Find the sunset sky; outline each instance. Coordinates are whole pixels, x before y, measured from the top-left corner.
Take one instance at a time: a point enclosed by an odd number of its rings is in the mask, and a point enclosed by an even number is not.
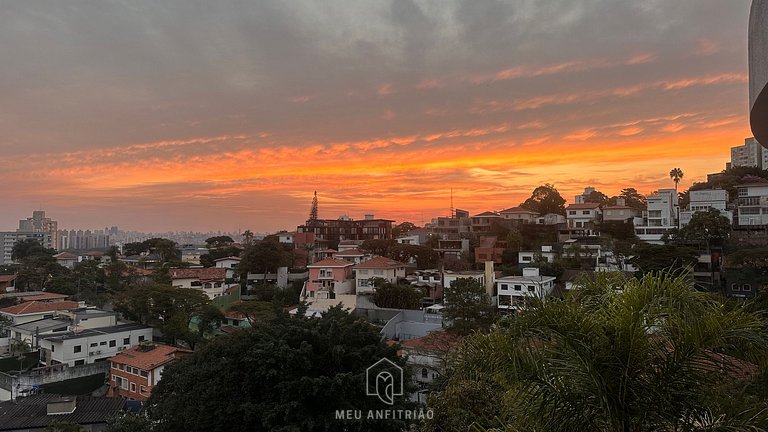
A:
[[[11,230],[35,209],[43,209],[64,228],[97,228],[112,225],[140,231],[246,229],[260,232],[294,228],[306,219],[314,189],[319,193],[321,219],[368,214],[418,223],[449,214],[451,187],[455,206],[474,213],[516,206],[542,183],[553,183],[568,201],[590,184],[610,196],[629,186],[645,193],[673,185],[667,173],[676,166],[685,172],[681,188],[723,169],[733,147],[748,137],[747,25],[750,0],[319,0],[145,0],[28,0],[3,3],[0,24],[0,169],[3,179],[0,230]]]

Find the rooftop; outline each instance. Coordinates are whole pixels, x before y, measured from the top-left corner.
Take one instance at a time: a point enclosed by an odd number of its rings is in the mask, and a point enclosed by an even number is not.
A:
[[[489,211],[472,216],[473,217],[499,217],[501,216],[497,213]]]
[[[15,402],[8,401],[0,403],[0,431],[31,430],[40,430],[54,423],[74,423],[80,425],[105,424],[109,418],[113,417],[123,410],[126,403],[124,398],[110,398],[83,396],[76,396],[76,408],[72,413],[66,414],[48,415],[48,403],[60,400],[61,396],[53,394],[39,394],[19,399]]]
[[[169,269],[169,274],[172,279],[190,279],[213,280],[221,279],[222,280],[226,278],[227,269],[223,268],[212,267],[210,268],[199,268]]]
[[[350,249],[338,252],[334,255],[339,256],[363,256],[367,253],[355,248],[354,249]]]
[[[227,260],[232,260],[241,261],[241,258],[234,256],[227,256],[229,257],[220,258],[213,261],[216,262]]]
[[[542,282],[548,282],[553,281],[557,278],[550,276],[529,276],[516,275],[512,276],[507,276],[496,279],[496,282]]]
[[[361,263],[355,266],[355,268],[362,269],[389,269],[405,267],[408,265],[385,257],[380,256],[376,256],[376,257]]]
[[[344,260],[336,259],[324,259],[322,260],[307,266],[307,268],[332,267],[345,267],[353,265],[353,263]]]
[[[124,351],[112,357],[111,361],[117,363],[123,364],[139,368],[147,371],[170,362],[178,358],[178,354],[184,355],[192,352],[192,351],[176,347],[165,345],[150,345],[142,346],[140,345]]]
[[[400,344],[404,347],[402,348],[422,351],[441,352],[443,353],[453,351],[461,345],[463,338],[457,335],[443,331],[434,331],[423,337],[410,339],[403,342]]]
[[[534,214],[538,215],[539,213],[518,206],[501,211],[500,213],[521,213]]]
[[[582,209],[596,209],[600,207],[600,203],[581,203],[577,204],[572,204],[568,205],[567,209],[573,209],[577,210]]]
[[[113,326],[94,329],[84,329],[77,332],[69,332],[65,334],[45,337],[43,339],[54,342],[83,338],[99,335],[120,333],[134,330],[151,329],[151,327],[142,324],[134,323],[128,323],[126,324],[120,324]]]
[[[20,304],[0,309],[0,313],[3,313],[11,315],[22,315],[48,312],[52,312],[58,310],[69,310],[76,309],[81,307],[80,303],[73,301],[57,301],[53,302],[29,301]]]

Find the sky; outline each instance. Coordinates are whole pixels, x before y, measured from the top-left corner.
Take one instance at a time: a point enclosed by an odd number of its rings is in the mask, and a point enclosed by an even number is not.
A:
[[[291,230],[308,218],[313,191],[318,191],[320,218],[377,216],[419,224],[450,214],[452,189],[453,206],[475,213],[517,206],[539,185],[551,182],[569,202],[588,185],[611,196],[630,186],[644,193],[674,186],[667,173],[677,166],[685,172],[681,189],[723,169],[732,148],[750,135],[748,124],[747,26],[750,0],[218,0],[68,0],[4,2],[0,23],[0,170],[4,184],[0,211],[0,230],[12,230],[35,209],[43,209],[64,228],[97,228],[109,226],[145,231],[188,230]]]

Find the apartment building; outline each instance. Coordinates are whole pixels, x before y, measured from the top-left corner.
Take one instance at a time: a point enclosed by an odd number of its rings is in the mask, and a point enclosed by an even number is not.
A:
[[[164,368],[182,357],[191,353],[192,351],[176,347],[149,343],[142,343],[137,346],[124,350],[110,359],[109,382],[108,396],[126,398],[130,400],[147,401],[153,389],[161,379]]]
[[[662,189],[647,197],[647,211],[643,212],[643,216],[636,218],[634,223],[636,235],[642,240],[653,243],[660,243],[663,235],[673,229],[677,228],[677,212],[679,208],[678,202],[679,202],[677,193],[675,189]]]
[[[680,212],[680,223],[681,227],[687,225],[695,213],[702,211],[706,212],[710,209],[717,209],[723,217],[727,217],[729,221],[733,222],[733,213],[727,209],[728,195],[727,190],[717,189],[711,190],[698,190],[689,192],[689,204],[686,210]]]
[[[755,183],[753,184],[746,184],[737,186],[738,195],[736,220],[738,226],[763,226],[768,225],[768,183]]]
[[[768,150],[759,143],[754,137],[745,138],[745,144],[731,148],[731,167],[756,167],[762,169],[768,169]]]

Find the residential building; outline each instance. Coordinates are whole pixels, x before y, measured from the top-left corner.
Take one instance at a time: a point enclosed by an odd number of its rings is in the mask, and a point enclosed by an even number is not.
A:
[[[62,266],[71,269],[78,263],[78,256],[72,253],[64,251],[53,256],[57,263]]]
[[[462,253],[468,253],[470,250],[470,243],[469,239],[438,239],[438,246],[435,250],[445,258],[455,258],[457,259],[461,257]]]
[[[461,279],[469,278],[474,279],[480,283],[485,286],[486,284],[486,276],[485,272],[481,271],[451,271],[445,270],[442,274],[443,284],[443,288],[449,288],[454,281]]]
[[[717,209],[723,217],[727,217],[730,222],[733,222],[733,213],[726,209],[728,198],[728,191],[720,189],[714,189],[712,190],[703,190],[689,191],[689,204],[687,209],[680,212],[680,223],[681,227],[687,225],[695,213],[701,211],[707,211],[710,209]]]
[[[567,223],[566,217],[560,214],[552,213],[547,214],[543,215],[536,218],[536,223],[542,225],[558,225]]]
[[[227,268],[211,267],[213,268],[185,268],[179,269],[175,268],[169,269],[169,276],[171,277],[173,286],[177,288],[195,289],[200,290],[212,299],[222,296],[231,285],[226,282]]]
[[[498,240],[497,236],[481,236],[479,245],[475,249],[475,262],[479,265],[487,261],[491,261],[497,264],[501,264],[503,252],[507,247],[507,242]]]
[[[54,233],[48,232],[14,231],[10,232],[0,232],[0,247],[2,248],[0,251],[0,264],[8,264],[13,263],[12,254],[13,246],[17,243],[26,240],[35,240],[43,246],[43,247],[52,249],[55,248],[55,237]]]
[[[426,404],[428,396],[436,381],[445,374],[449,355],[457,350],[462,342],[462,338],[452,333],[438,330],[421,337],[409,339],[401,343],[403,355],[407,357],[407,362],[413,374],[412,381],[417,386],[416,393],[411,397],[415,402]]]
[[[540,251],[522,251],[518,252],[518,263],[522,265],[529,264],[536,261],[537,257],[538,258],[546,262],[554,262],[557,256],[557,254],[554,249],[552,245],[542,245]]]
[[[678,194],[674,189],[662,189],[647,197],[647,211],[643,212],[642,218],[635,218],[634,222],[636,235],[642,240],[654,243],[660,243],[663,235],[673,229],[677,229]]]
[[[15,282],[18,276],[14,275],[0,275],[0,293],[6,293],[15,291]]]
[[[55,311],[52,316],[47,317],[36,320],[14,325],[9,328],[11,338],[16,341],[25,341],[29,343],[30,347],[34,350],[38,349],[40,344],[40,337],[52,334],[62,334],[65,332],[114,326],[118,324],[116,313],[93,308],[79,308],[69,311]]]
[[[597,225],[602,219],[602,213],[599,203],[584,203],[570,204],[566,209],[567,226],[559,229],[559,236],[561,240],[600,235],[597,229]]]
[[[69,301],[28,301],[0,309],[0,315],[10,319],[12,325],[16,325],[45,318],[52,317],[59,311],[69,311],[81,308],[85,306],[83,302]]]
[[[502,216],[495,212],[488,211],[475,215],[470,218],[470,231],[473,233],[489,233],[492,229],[494,223],[498,223],[503,220]]]
[[[234,256],[227,257],[221,258],[214,260],[214,266],[217,268],[221,268],[226,269],[225,276],[226,279],[232,279],[236,278],[237,274],[237,268],[241,260],[241,258]]]
[[[471,222],[469,217],[469,213],[463,210],[456,209],[453,216],[449,217],[440,217],[433,219],[431,223],[428,226],[432,233],[441,235],[447,238],[459,238],[461,234],[470,232],[471,226]]]
[[[745,138],[745,142],[743,145],[731,148],[731,167],[756,167],[762,169],[768,169],[768,150],[759,143],[754,137]]]
[[[153,328],[140,324],[128,323],[113,326],[67,332],[63,334],[49,335],[40,338],[40,344],[42,360],[46,365],[66,364],[70,366],[83,365],[105,360],[124,350],[139,344],[140,342],[152,340]]]
[[[54,249],[58,248],[58,229],[57,231],[58,222],[45,216],[45,211],[37,210],[33,212],[32,217],[24,219],[19,221],[19,226],[16,232],[35,233],[45,233],[51,235],[51,246],[45,246]]]
[[[347,249],[342,251],[336,252],[332,258],[339,259],[353,263],[358,264],[367,260],[371,258],[371,254],[367,253],[356,248],[354,249]]]
[[[192,351],[176,347],[149,343],[143,343],[136,346],[122,351],[110,359],[109,384],[108,396],[121,397],[131,400],[147,401],[153,389],[161,379],[164,368],[182,357],[191,353]]]
[[[602,207],[602,221],[616,221],[629,222],[633,221],[635,217],[639,216],[638,212],[632,208],[626,205],[626,202],[624,198],[617,198],[615,205]]]
[[[307,266],[309,273],[309,279],[306,284],[305,289],[305,296],[311,298],[334,298],[335,295],[346,294],[353,294],[355,285],[352,279],[354,263],[345,260],[328,258]]]
[[[586,187],[583,193],[575,196],[574,199],[574,203],[578,204],[582,204],[587,203],[589,198],[591,194],[595,192],[597,190],[593,187]]]
[[[522,276],[508,276],[497,279],[495,283],[498,309],[502,312],[513,312],[524,308],[525,302],[527,298],[532,297],[545,298],[553,293],[555,277],[547,276],[540,276],[538,268],[524,268]]]
[[[0,432],[40,432],[48,430],[62,430],[56,426],[73,424],[79,426],[79,430],[91,432],[100,432],[106,430],[110,421],[124,413],[126,406],[126,400],[122,398],[112,398],[85,396],[63,396],[54,394],[40,393],[10,401],[0,402]]]
[[[335,220],[329,219],[322,219],[308,220],[305,225],[297,227],[298,233],[314,233],[316,239],[326,241],[330,245],[335,245],[344,240],[355,240],[392,239],[392,228],[393,220],[373,218],[375,216],[369,214],[362,220],[354,220],[347,217],[343,217]]]
[[[536,223],[537,218],[539,217],[539,213],[520,207],[513,207],[499,212],[500,216],[505,220],[515,221],[519,223]]]
[[[78,250],[107,249],[110,245],[110,235],[101,230],[94,231],[88,230],[58,230],[58,237],[56,245],[56,249],[61,250]]]
[[[377,256],[354,266],[356,289],[356,294],[373,294],[375,290],[371,279],[378,278],[383,279],[387,282],[396,284],[400,278],[405,278],[407,264],[403,263],[385,257]]]
[[[763,226],[768,225],[768,183],[755,183],[751,184],[737,185],[738,196],[737,207],[737,225],[742,226]]]

